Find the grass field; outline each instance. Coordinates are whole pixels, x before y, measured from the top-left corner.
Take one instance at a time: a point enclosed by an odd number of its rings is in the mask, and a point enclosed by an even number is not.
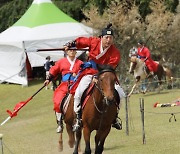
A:
[[[152,92],[145,95],[141,94],[135,94],[130,98],[129,105],[129,136],[126,135],[125,118],[125,106],[124,102],[122,103],[121,110],[119,114],[123,122],[123,130],[118,131],[112,128],[110,133],[106,140],[105,145],[104,154],[176,154],[180,154],[180,107],[153,108],[153,104],[156,102],[165,103],[170,102],[180,97],[180,89],[176,89],[172,90],[164,90],[159,94],[156,92]],[[3,146],[4,154],[58,154],[58,134],[55,132],[56,126],[55,116],[54,116],[52,99],[53,91],[44,89],[19,111],[18,116],[13,118],[0,128],[0,134],[3,134]],[[35,92],[41,87],[43,81],[39,80],[40,81],[31,81],[29,87],[21,87],[20,85],[8,84],[0,84],[0,123],[5,120],[8,116],[6,112],[7,109],[12,110],[18,102],[27,100]],[[145,102],[145,122],[146,144],[142,145],[142,127],[140,110],[139,105],[139,98],[144,98]],[[66,131],[64,131],[64,150],[61,154],[71,154],[73,150],[69,148],[67,144],[68,138]],[[174,115],[177,119],[176,123],[173,119],[169,123],[170,113],[178,113]],[[92,152],[94,152],[94,134],[93,132],[91,142],[92,148]],[[81,147],[84,151],[84,143],[82,139]]]

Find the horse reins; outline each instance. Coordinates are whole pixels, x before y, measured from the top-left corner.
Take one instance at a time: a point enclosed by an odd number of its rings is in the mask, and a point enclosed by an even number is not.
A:
[[[97,106],[95,100],[93,92],[92,94],[94,105],[96,109],[101,115],[100,122],[98,130],[100,130],[102,124],[103,118],[104,113],[108,110],[105,110],[105,104],[107,104],[107,98],[104,94],[103,89],[102,89],[100,84],[99,83],[99,87],[97,83],[95,83],[95,87],[99,90],[100,93],[103,97],[105,101],[103,101],[103,103],[102,110],[100,110]],[[103,73],[106,72],[113,72],[114,74],[114,71],[110,69],[105,69],[107,70],[104,70],[100,72],[99,72],[98,76]]]

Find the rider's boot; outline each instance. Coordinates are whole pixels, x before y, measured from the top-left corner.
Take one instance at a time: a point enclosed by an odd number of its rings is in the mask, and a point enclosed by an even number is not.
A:
[[[62,113],[55,112],[57,113],[54,114],[56,114],[57,126],[58,124],[56,131],[58,133],[62,133],[63,131],[63,117]]]
[[[116,128],[118,130],[122,130],[122,122],[120,118],[118,116],[118,112],[116,116],[116,117],[113,122],[112,125],[112,127]]]
[[[82,115],[80,111],[77,113],[76,114],[76,120],[74,121],[76,121],[73,127],[73,131],[75,132],[81,129],[82,123]]]

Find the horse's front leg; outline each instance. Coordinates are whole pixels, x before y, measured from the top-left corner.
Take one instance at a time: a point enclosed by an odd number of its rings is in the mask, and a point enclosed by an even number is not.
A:
[[[110,127],[105,130],[101,131],[97,131],[95,138],[96,145],[95,150],[95,154],[102,154],[102,153],[104,149],[104,143],[106,138],[110,131],[111,127]]]
[[[97,130],[95,137],[95,154],[99,153],[98,152],[98,148],[100,140],[100,132],[99,134]]]
[[[78,130],[75,134],[76,134],[76,138],[74,151],[73,154],[78,154],[78,151],[80,151],[79,146],[80,148],[80,142],[82,134],[82,130]]]
[[[59,139],[59,152],[63,151],[63,136],[62,135],[63,133],[61,131]]]
[[[85,143],[85,152],[83,153],[87,154],[91,154],[90,141],[90,135],[91,133],[89,128],[87,127],[86,126],[83,130],[84,137]]]

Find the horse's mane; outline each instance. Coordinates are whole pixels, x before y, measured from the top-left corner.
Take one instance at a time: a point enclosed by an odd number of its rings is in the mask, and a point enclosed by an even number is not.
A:
[[[101,74],[104,72],[113,72],[114,74],[115,70],[112,66],[108,65],[103,65],[99,64],[98,63],[97,68],[99,72],[98,74],[100,75]]]

